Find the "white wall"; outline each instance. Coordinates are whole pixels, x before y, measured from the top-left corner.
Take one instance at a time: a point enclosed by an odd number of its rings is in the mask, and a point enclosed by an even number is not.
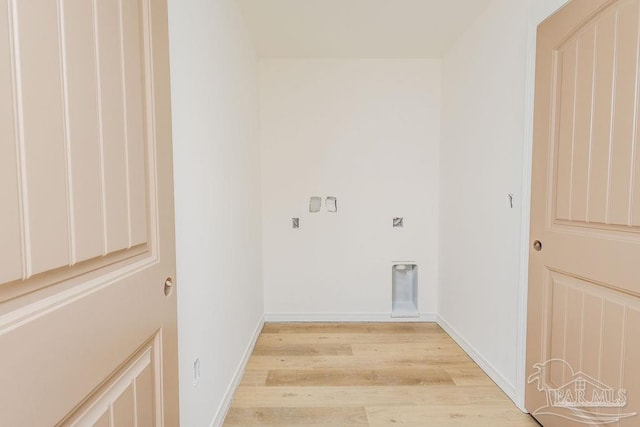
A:
[[[521,357],[518,352],[523,342],[522,318],[527,314],[520,310],[526,275],[521,269],[521,259],[527,259],[520,249],[528,244],[520,238],[526,236],[528,204],[528,174],[531,111],[530,98],[531,80],[532,29],[545,16],[564,2],[558,0],[528,1],[496,0],[443,58],[443,91],[440,206],[440,261],[439,314],[444,325],[481,359],[482,364],[509,396],[521,403],[522,381]],[[515,193],[515,207],[511,210],[508,200],[508,193]]]
[[[515,350],[518,340],[518,279],[525,273],[519,266],[523,217],[528,209],[521,165],[528,149],[526,86],[529,27],[564,0],[496,0],[443,59],[442,138],[440,142],[440,62],[435,60],[261,60],[259,101],[256,57],[234,0],[169,0],[174,139],[180,353],[181,423],[187,426],[207,425],[222,414],[235,375],[265,308],[283,318],[384,318],[390,310],[390,265],[393,260],[416,260],[420,265],[420,310],[428,315],[438,311],[446,326],[473,349],[512,398],[519,368]],[[308,196],[338,196],[339,214],[308,214]],[[202,382],[192,386],[192,362],[199,357],[202,363]],[[404,215],[407,228],[393,231],[390,218]],[[262,175],[258,139],[258,103],[261,109]],[[303,228],[291,230],[290,218],[299,215]],[[512,191],[516,196],[516,208],[509,209],[507,196]],[[263,264],[265,300],[263,305]]]
[[[181,426],[209,426],[225,401],[228,390],[254,332],[263,316],[262,262],[261,257],[260,173],[258,137],[257,58],[234,0],[169,0],[176,210]],[[197,387],[192,384],[192,365],[200,357],[202,377]]]
[[[349,59],[345,60],[320,59],[306,60],[265,59],[260,61],[260,135],[262,155],[265,310],[270,319],[332,319],[336,320],[388,318],[391,310],[391,261],[414,260],[419,264],[419,309],[428,317],[436,311],[438,239],[438,152],[440,117],[440,60]],[[338,196],[339,213],[310,214],[307,205],[310,196]],[[392,229],[392,220],[397,215],[405,218],[405,229]],[[291,225],[291,217],[300,217],[302,227],[295,231]]]

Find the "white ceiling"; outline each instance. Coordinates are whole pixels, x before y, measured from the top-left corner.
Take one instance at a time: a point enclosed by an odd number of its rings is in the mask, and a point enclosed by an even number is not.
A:
[[[436,58],[441,56],[459,36],[487,6],[491,0],[237,0],[260,57],[351,57],[390,58],[409,57]]]

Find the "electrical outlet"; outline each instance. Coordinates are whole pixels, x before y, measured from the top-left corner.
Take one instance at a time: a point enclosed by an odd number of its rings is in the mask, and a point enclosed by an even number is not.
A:
[[[299,218],[292,218],[292,228],[295,229],[299,229],[300,227],[300,223]]]

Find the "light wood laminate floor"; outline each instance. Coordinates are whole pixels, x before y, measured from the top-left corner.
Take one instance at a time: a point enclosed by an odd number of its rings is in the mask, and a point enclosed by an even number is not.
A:
[[[328,323],[324,324],[266,324],[258,340],[225,421],[225,426],[442,426],[506,427],[539,426],[531,417],[520,412],[504,394],[444,331],[435,323],[400,323],[378,324]]]

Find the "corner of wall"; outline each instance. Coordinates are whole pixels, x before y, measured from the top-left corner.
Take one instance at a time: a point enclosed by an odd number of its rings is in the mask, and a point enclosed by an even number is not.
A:
[[[218,427],[223,425],[226,416],[230,408],[233,397],[243,377],[246,367],[255,347],[257,341],[264,326],[265,320],[264,316],[262,316],[257,325],[238,365],[234,373],[231,381],[225,392],[224,396],[211,423],[211,427]]]
[[[437,322],[442,328],[492,380],[511,400],[515,402],[517,395],[515,386],[488,360],[450,324],[441,316],[437,315]]]

